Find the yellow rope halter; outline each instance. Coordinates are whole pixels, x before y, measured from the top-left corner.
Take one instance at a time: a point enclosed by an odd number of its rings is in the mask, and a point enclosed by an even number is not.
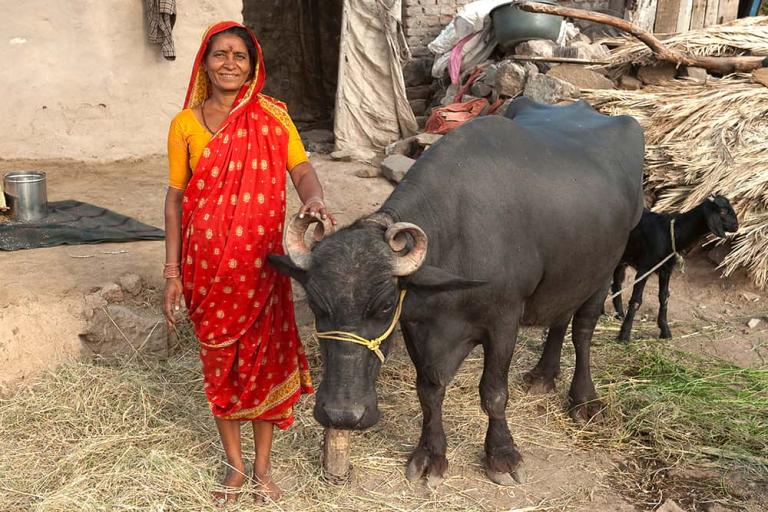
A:
[[[319,339],[323,339],[344,342],[350,342],[364,346],[375,353],[382,363],[386,360],[379,348],[381,344],[392,334],[401,316],[403,302],[407,291],[404,289],[400,292],[398,304],[392,322],[383,335],[371,340],[362,337],[356,334],[342,331],[338,331],[316,332],[315,336]]]

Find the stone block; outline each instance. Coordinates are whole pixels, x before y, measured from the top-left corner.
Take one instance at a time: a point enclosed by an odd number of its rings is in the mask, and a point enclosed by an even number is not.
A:
[[[130,273],[121,275],[118,279],[119,284],[122,290],[130,295],[134,296],[139,294],[143,288],[143,284],[140,275]]]
[[[381,172],[383,176],[392,181],[399,183],[405,176],[407,172],[413,164],[415,160],[400,154],[392,154],[384,159],[381,164]]]
[[[581,89],[614,89],[615,87],[613,82],[603,75],[577,64],[561,64],[551,68],[547,75],[556,77],[569,83]]]
[[[558,78],[542,74],[531,76],[527,81],[524,90],[524,95],[532,99],[541,103],[552,104],[556,104],[562,101],[577,99],[580,95],[579,89],[575,86]]]
[[[158,358],[167,358],[169,354],[168,331],[165,319],[159,315],[117,304],[110,304],[98,310],[94,310],[94,314],[87,320],[85,329],[81,337],[91,351],[100,357],[109,359],[129,357],[140,354]]]
[[[707,69],[695,67],[681,66],[678,71],[678,77],[684,78],[697,83],[702,84],[706,83],[709,78],[709,75],[706,70]]]
[[[558,46],[554,41],[548,40],[531,40],[518,44],[515,48],[514,54],[524,56],[547,57],[553,57]]]
[[[638,79],[630,75],[622,75],[619,79],[619,88],[625,90],[638,90],[642,88],[642,82]]]
[[[503,96],[515,97],[523,91],[528,73],[523,65],[508,60],[500,62],[496,67],[496,81],[495,86],[498,93]]]
[[[639,69],[636,77],[645,84],[648,85],[660,85],[675,79],[677,72],[675,65],[670,63],[667,63],[656,66],[644,66]]]
[[[109,283],[100,289],[98,293],[108,302],[118,302],[122,301],[124,297],[123,292],[119,285],[115,283]]]

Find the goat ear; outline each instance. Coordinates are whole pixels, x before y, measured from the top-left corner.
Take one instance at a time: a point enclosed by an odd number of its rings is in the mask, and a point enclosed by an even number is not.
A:
[[[723,221],[719,214],[719,210],[715,212],[710,214],[706,216],[708,226],[711,232],[720,238],[724,238],[726,235],[723,225]]]
[[[281,273],[289,276],[299,282],[303,286],[306,281],[307,271],[304,270],[295,265],[288,255],[269,254],[267,256],[268,261]]]
[[[476,280],[468,279],[438,267],[423,265],[419,270],[403,279],[407,287],[418,287],[435,291],[442,291],[464,289],[472,288],[482,286],[488,283],[486,280]]]

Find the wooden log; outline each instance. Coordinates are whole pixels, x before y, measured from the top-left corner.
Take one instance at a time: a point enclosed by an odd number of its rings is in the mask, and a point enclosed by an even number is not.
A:
[[[750,72],[759,68],[768,66],[768,57],[756,56],[732,57],[701,57],[689,55],[668,48],[650,32],[619,18],[597,12],[524,1],[515,4],[521,9],[526,11],[587,20],[616,27],[634,36],[650,48],[659,60],[692,67],[700,67],[723,75],[738,72]]]
[[[321,457],[321,461],[324,477],[328,482],[337,485],[341,485],[349,481],[351,475],[350,452],[350,431],[330,428],[325,430],[323,448]]]

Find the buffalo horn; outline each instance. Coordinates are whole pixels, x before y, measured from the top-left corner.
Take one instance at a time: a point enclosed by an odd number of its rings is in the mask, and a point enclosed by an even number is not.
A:
[[[421,228],[414,224],[403,222],[399,222],[390,226],[385,233],[385,239],[389,246],[397,253],[406,248],[407,240],[406,233],[410,234],[413,238],[415,243],[412,249],[406,255],[398,255],[396,258],[393,272],[395,276],[406,276],[411,274],[420,268],[426,256],[428,243],[427,236]]]
[[[307,245],[305,239],[306,232],[311,224],[316,222],[320,224],[315,229],[313,233],[313,238],[315,243],[321,240],[325,235],[333,232],[333,226],[329,219],[323,220],[307,215],[302,218],[295,214],[289,222],[284,234],[284,247],[292,262],[298,267],[304,270],[308,270],[311,260],[311,249]]]

